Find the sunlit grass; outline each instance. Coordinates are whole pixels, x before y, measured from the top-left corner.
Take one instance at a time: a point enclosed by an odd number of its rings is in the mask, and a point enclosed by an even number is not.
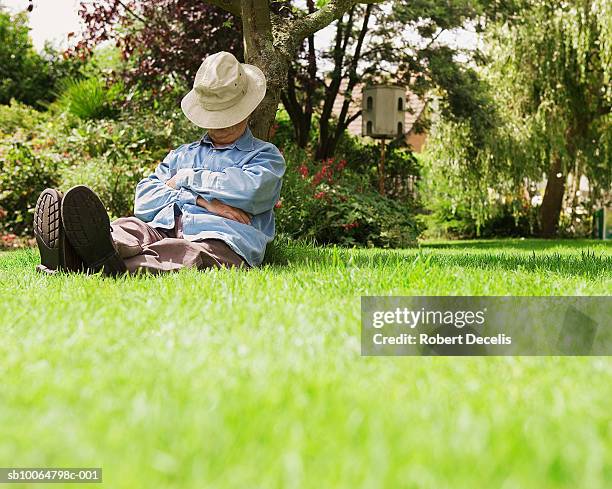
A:
[[[380,488],[606,488],[612,486],[612,420],[609,407],[612,396],[612,362],[607,358],[392,358],[359,356],[359,301],[361,295],[575,295],[609,295],[612,291],[612,247],[592,241],[516,241],[434,243],[410,250],[351,250],[283,244],[274,249],[265,268],[248,271],[219,270],[152,277],[109,279],[96,276],[43,276],[32,271],[38,257],[33,249],[0,254],[0,459],[3,466],[102,466],[105,487],[116,488]]]

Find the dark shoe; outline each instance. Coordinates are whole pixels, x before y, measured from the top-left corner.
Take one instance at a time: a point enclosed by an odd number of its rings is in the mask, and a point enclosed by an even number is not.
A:
[[[83,262],[66,239],[62,224],[60,208],[62,199],[61,193],[54,189],[46,189],[40,195],[37,202],[34,215],[34,232],[41,258],[41,264],[36,267],[39,271],[50,274],[60,271],[67,271],[78,272],[83,270]]]
[[[126,272],[126,266],[118,253],[111,235],[110,220],[103,204],[93,190],[86,186],[78,185],[67,191],[62,201],[61,208],[61,214],[66,236],[74,248],[76,252],[83,260],[88,268],[94,271],[102,271],[108,275],[118,275]]]

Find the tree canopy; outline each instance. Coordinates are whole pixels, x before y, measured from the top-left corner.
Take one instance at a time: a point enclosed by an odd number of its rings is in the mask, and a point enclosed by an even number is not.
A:
[[[433,155],[439,165],[455,169],[455,185],[460,185],[470,203],[471,212],[485,211],[490,189],[519,195],[524,191],[525,179],[539,180],[546,173],[547,184],[542,203],[540,218],[541,233],[548,237],[556,232],[563,201],[568,173],[572,173],[575,182],[581,174],[589,177],[595,199],[610,189],[612,173],[610,145],[612,134],[610,73],[612,69],[612,5],[604,0],[581,0],[541,2],[525,0],[517,4],[516,14],[509,19],[489,26],[486,38],[488,63],[479,71],[483,85],[478,92],[492,101],[487,112],[477,111],[461,120],[446,120],[439,124],[433,146]]]
[[[48,62],[34,50],[29,34],[29,29],[27,21],[27,14],[23,12],[12,16],[0,8],[0,104],[7,104],[12,98],[30,105],[37,105],[41,102],[53,99],[52,89],[54,85],[54,80]]]
[[[121,73],[126,81],[165,90],[177,83],[191,84],[201,61],[208,55],[221,50],[231,51],[239,59],[243,59],[241,24],[236,16],[218,7],[196,0],[97,0],[93,2],[81,2],[79,13],[85,24],[84,36],[74,48],[78,51],[89,51],[102,41],[113,40],[120,49],[127,68]]]

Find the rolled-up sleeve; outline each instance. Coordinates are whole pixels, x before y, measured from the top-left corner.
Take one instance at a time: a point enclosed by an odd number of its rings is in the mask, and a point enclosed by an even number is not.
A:
[[[176,151],[171,151],[166,157],[163,162],[159,164],[154,173],[140,181],[136,188],[134,210],[134,216],[145,222],[149,222],[153,220],[158,213],[169,205],[177,204],[181,205],[186,203],[195,204],[197,196],[186,188],[174,189],[165,184],[176,172]]]
[[[271,210],[279,199],[283,176],[286,166],[284,158],[276,147],[268,143],[246,163],[239,167],[229,167],[219,171],[196,169],[180,169],[176,175],[176,183],[177,189],[192,191],[208,200],[218,199],[224,203],[241,209],[254,215]]]

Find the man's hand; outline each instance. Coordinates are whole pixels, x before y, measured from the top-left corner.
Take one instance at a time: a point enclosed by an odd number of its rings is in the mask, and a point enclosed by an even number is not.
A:
[[[251,216],[243,210],[223,203],[215,198],[210,202],[198,196],[196,201],[197,205],[204,208],[217,215],[240,222],[244,224],[251,224]]]
[[[251,216],[243,210],[223,203],[215,198],[209,202],[201,197],[197,197],[196,202],[197,205],[208,210],[214,214],[246,224],[251,224]],[[171,188],[176,189],[176,176],[174,176],[164,183]]]
[[[176,176],[173,176],[173,177],[166,181],[165,184],[173,189],[176,189]]]

